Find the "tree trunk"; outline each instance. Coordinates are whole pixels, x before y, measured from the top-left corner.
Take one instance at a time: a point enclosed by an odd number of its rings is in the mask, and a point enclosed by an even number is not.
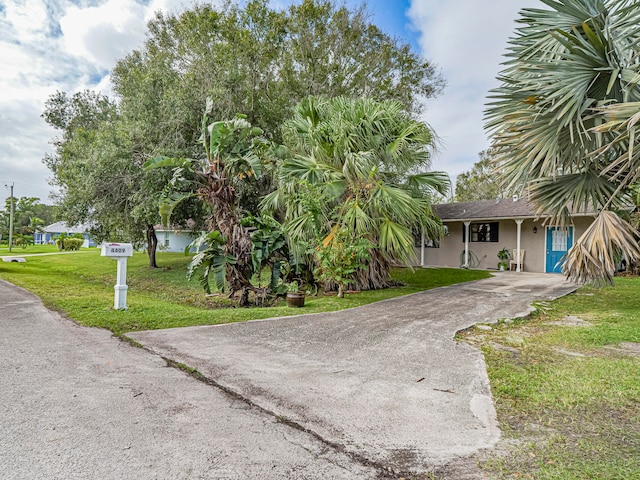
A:
[[[379,249],[370,249],[370,255],[371,255],[366,268],[357,270],[355,277],[355,290],[370,290],[383,289],[395,285],[389,274],[390,266],[389,262],[385,259]]]
[[[149,268],[158,268],[156,260],[156,254],[158,241],[154,226],[152,224],[148,224],[146,230],[147,247],[147,251],[149,259]]]
[[[209,176],[209,183],[206,189],[200,190],[202,194],[213,208],[214,213],[210,220],[210,229],[220,231],[227,241],[222,250],[236,259],[236,264],[227,266],[226,271],[227,285],[232,296],[238,291],[242,292],[238,302],[239,306],[249,306],[248,291],[254,289],[250,282],[252,274],[252,265],[251,260],[252,244],[249,232],[241,225],[236,212],[235,201],[236,197],[234,187],[222,179],[218,180]]]

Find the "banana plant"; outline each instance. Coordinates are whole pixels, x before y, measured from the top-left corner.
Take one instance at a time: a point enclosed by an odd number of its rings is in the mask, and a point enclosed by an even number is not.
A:
[[[215,264],[221,269],[224,265],[226,284],[232,298],[237,291],[242,291],[239,304],[244,305],[248,303],[248,292],[253,288],[250,281],[253,272],[252,263],[252,244],[250,234],[241,223],[240,216],[239,200],[236,192],[242,183],[253,182],[262,175],[262,159],[267,147],[262,130],[251,125],[244,116],[237,116],[233,120],[219,121],[212,121],[210,115],[213,105],[209,98],[201,125],[201,138],[204,154],[200,159],[159,157],[149,159],[145,165],[145,169],[163,168],[174,168],[174,176],[168,187],[168,193],[160,208],[160,213],[165,223],[169,223],[171,214],[178,204],[188,198],[195,196],[207,204],[212,213],[208,221],[210,232],[219,232],[220,237],[225,239],[224,243],[214,242],[210,245],[216,252],[219,247],[221,257],[226,261]],[[172,192],[173,187],[191,183],[188,192]],[[202,257],[197,257],[197,262],[203,262]]]

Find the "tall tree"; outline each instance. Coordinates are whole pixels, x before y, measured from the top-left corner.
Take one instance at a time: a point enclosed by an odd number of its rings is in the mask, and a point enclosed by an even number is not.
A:
[[[563,270],[570,278],[589,281],[611,281],[615,255],[622,249],[632,261],[640,256],[635,230],[612,211],[628,208],[630,189],[639,180],[640,164],[633,148],[636,140],[627,128],[635,122],[611,121],[630,102],[640,102],[640,4],[634,0],[541,0],[549,9],[525,9],[520,13],[519,26],[508,50],[506,68],[499,77],[503,85],[492,92],[492,100],[487,111],[488,127],[492,132],[494,149],[510,186],[522,184],[528,188],[540,214],[550,214],[555,222],[570,222],[572,211],[600,211],[595,221],[569,251]],[[626,120],[635,118],[628,114]]]
[[[443,172],[429,172],[434,136],[425,124],[411,119],[398,101],[379,102],[366,98],[356,100],[340,97],[329,100],[310,96],[297,107],[292,118],[284,124],[284,140],[290,154],[279,166],[279,189],[266,197],[263,203],[266,208],[283,211],[286,230],[291,240],[291,248],[301,257],[300,245],[312,244],[320,239],[326,243],[341,229],[346,229],[353,239],[366,239],[375,245],[366,269],[356,277],[356,286],[360,289],[384,288],[389,285],[389,267],[392,261],[405,261],[413,255],[413,232],[425,228],[432,239],[441,235],[441,225],[432,213],[428,194],[435,192],[442,194],[448,190],[449,180]]]
[[[113,192],[141,192],[147,177],[139,176],[139,167],[147,159],[162,156],[174,158],[200,158],[200,120],[207,98],[212,98],[210,118],[232,118],[238,113],[246,114],[248,121],[278,140],[280,125],[295,104],[310,93],[355,96],[368,94],[379,99],[393,98],[401,101],[404,109],[414,113],[419,112],[422,96],[433,96],[442,88],[443,82],[433,65],[412,51],[408,45],[390,37],[371,24],[363,7],[352,10],[333,0],[308,0],[284,10],[270,8],[268,0],[251,0],[241,4],[227,1],[218,8],[200,4],[178,15],[158,13],[149,23],[145,44],[118,62],[111,75],[116,99],[111,100],[96,94],[83,93],[81,98],[60,93],[50,99],[44,117],[64,134],[56,142],[56,155],[45,159],[62,191],[68,218],[87,218],[89,211],[96,218],[91,194],[80,190],[83,175],[90,173],[100,183],[111,181],[107,174],[119,164],[118,185]],[[241,182],[235,192],[245,210],[256,213],[258,199],[272,188],[267,175],[259,182]],[[121,206],[122,219],[131,219],[135,212],[152,212],[153,208],[136,208],[142,204],[127,194],[116,203]],[[152,183],[144,186],[143,201],[153,202],[164,187]],[[115,230],[115,223],[103,218],[104,235]],[[95,192],[104,192],[105,188],[93,184],[87,182]]]
[[[290,113],[290,109],[308,95],[347,96],[358,97],[366,95],[379,100],[392,99],[399,100],[407,111],[419,113],[423,98],[433,96],[441,90],[444,82],[432,64],[411,50],[410,46],[390,37],[371,23],[364,7],[351,10],[333,0],[306,0],[285,10],[271,9],[267,0],[250,0],[242,7],[228,1],[218,9],[208,5],[197,5],[179,15],[158,13],[150,23],[144,47],[131,53],[117,64],[111,76],[124,113],[136,119],[142,137],[158,151],[166,147],[175,151],[168,156],[184,155],[191,157],[197,154],[200,117],[207,98],[213,99],[211,118],[231,118],[237,113],[245,113],[249,122],[263,129],[267,135],[279,136],[279,126]]]
[[[95,239],[129,241],[139,245],[146,244],[150,267],[157,267],[156,255],[157,241],[154,227],[160,220],[158,209],[162,191],[169,178],[168,172],[145,172],[142,167],[145,159],[127,122],[119,113],[115,103],[101,95],[87,91],[78,93],[70,97],[63,92],[58,92],[50,98],[43,116],[47,122],[61,131],[61,137],[54,140],[55,154],[46,156],[44,161],[53,172],[54,181],[61,189],[59,200],[61,215],[69,224],[87,223]],[[186,219],[176,214],[176,220]]]
[[[341,96],[357,98],[365,96],[377,100],[395,100],[401,103],[406,111],[416,114],[422,111],[421,99],[435,96],[445,84],[432,64],[414,53],[409,45],[389,36],[372,24],[364,4],[351,10],[331,0],[306,0],[298,5],[291,5],[285,15],[285,25],[286,33],[281,74],[284,89],[293,105],[309,95],[334,97]]]
[[[54,206],[42,204],[39,198],[35,197],[21,197],[19,198],[13,197],[14,211],[14,232],[20,232],[24,234],[32,234],[39,228],[57,221],[58,217],[58,209]],[[10,209],[11,198],[6,198],[4,210],[0,210],[0,233],[4,239],[8,238]]]
[[[501,176],[494,163],[494,156],[490,148],[479,153],[480,160],[474,164],[471,170],[462,173],[456,178],[455,197],[456,201],[461,202],[496,199],[497,198],[505,198],[508,194],[501,184]]]

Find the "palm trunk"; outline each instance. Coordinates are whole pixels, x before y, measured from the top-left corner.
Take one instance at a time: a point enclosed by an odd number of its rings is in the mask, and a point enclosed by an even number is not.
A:
[[[156,257],[157,247],[158,241],[154,226],[152,224],[148,224],[146,229],[147,249],[148,256],[149,260],[149,268],[159,268],[156,261]]]
[[[383,256],[379,249],[370,249],[371,256],[366,268],[357,270],[355,277],[355,290],[372,290],[388,288],[395,285],[389,274],[390,266],[389,262]]]

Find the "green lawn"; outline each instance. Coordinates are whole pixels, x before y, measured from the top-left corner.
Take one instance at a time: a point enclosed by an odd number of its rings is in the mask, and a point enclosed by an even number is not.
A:
[[[0,256],[16,256],[36,254],[58,252],[58,247],[55,245],[31,245],[24,248],[20,246],[16,246],[12,247],[12,251],[10,253],[7,245],[0,245]],[[85,252],[85,249],[81,250]]]
[[[635,480],[640,478],[640,351],[632,349],[640,346],[640,278],[617,278],[615,287],[599,290],[587,288],[553,302],[540,304],[538,312],[530,319],[501,324],[489,332],[472,329],[459,335],[484,350],[500,424],[506,438],[516,444],[500,454],[493,454],[483,467],[495,479],[526,478],[540,480],[600,479],[613,480]],[[576,317],[588,322],[591,326],[562,326],[549,324],[567,317]]]
[[[96,248],[89,253],[29,257],[26,263],[0,263],[0,277],[38,295],[47,307],[61,312],[84,325],[107,328],[117,334],[129,331],[224,323],[305,313],[334,311],[450,284],[490,277],[488,272],[453,269],[397,269],[393,271],[394,278],[406,284],[402,287],[347,295],[343,300],[332,296],[307,296],[305,308],[300,309],[288,308],[282,301],[272,307],[254,308],[236,308],[224,297],[206,297],[197,281],[186,282],[185,275],[188,258],[178,253],[158,253],[159,269],[149,269],[145,253],[136,253],[129,259],[127,280],[128,286],[127,311],[113,311],[113,288],[116,272],[116,261],[101,256]]]

